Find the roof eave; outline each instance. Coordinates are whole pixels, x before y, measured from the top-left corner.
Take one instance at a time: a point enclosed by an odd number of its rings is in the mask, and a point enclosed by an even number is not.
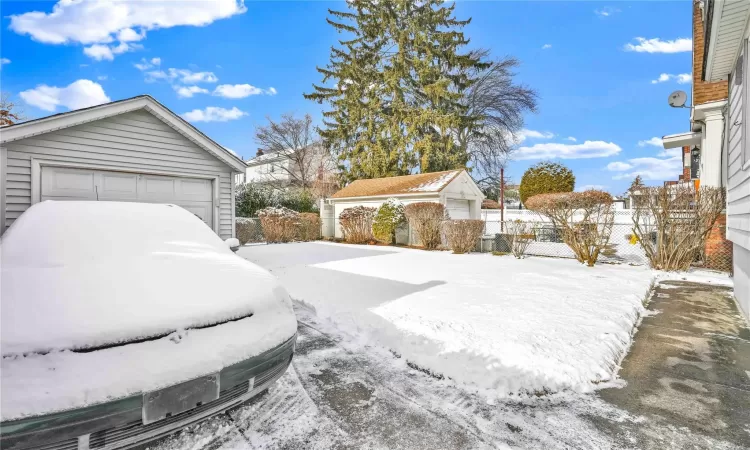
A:
[[[714,82],[726,80],[741,49],[750,12],[750,3],[745,0],[708,0],[706,6],[704,54],[702,72],[702,78],[707,82]],[[728,56],[735,56],[732,60],[728,62]],[[721,35],[721,39],[717,38]]]

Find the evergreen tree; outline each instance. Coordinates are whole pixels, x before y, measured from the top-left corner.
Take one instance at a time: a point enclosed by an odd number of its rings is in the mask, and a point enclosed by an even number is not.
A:
[[[575,177],[572,171],[563,164],[547,161],[538,163],[526,170],[522,177],[519,189],[520,199],[523,204],[526,204],[527,199],[536,195],[540,194],[564,192],[573,192],[575,185]]]
[[[456,145],[452,131],[467,120],[467,108],[461,101],[464,91],[472,85],[471,69],[486,66],[476,54],[459,52],[469,42],[460,30],[470,22],[457,20],[453,15],[454,5],[444,6],[443,0],[426,0],[420,3],[409,0],[355,0],[348,3],[350,12],[331,11],[328,21],[338,32],[347,34],[350,39],[340,40],[340,47],[331,49],[330,63],[324,68],[317,68],[323,76],[323,85],[314,85],[314,92],[304,97],[332,107],[324,113],[324,127],[320,133],[325,145],[338,157],[346,182],[357,179],[409,174],[415,169],[425,172],[465,167],[468,160],[466,149]]]

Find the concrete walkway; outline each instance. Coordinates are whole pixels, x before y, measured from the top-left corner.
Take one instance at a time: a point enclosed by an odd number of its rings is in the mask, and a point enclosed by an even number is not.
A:
[[[750,330],[731,297],[730,288],[679,281],[666,281],[658,285],[648,308],[652,315],[645,317],[635,337],[634,343],[619,374],[628,383],[625,388],[601,390],[600,395],[604,400],[633,413],[671,428],[684,429],[745,448],[750,448]],[[658,449],[670,447],[660,436],[636,432],[637,447]]]

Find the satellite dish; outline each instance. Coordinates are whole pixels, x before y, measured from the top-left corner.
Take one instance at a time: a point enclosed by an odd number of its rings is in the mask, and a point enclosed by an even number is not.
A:
[[[668,102],[671,107],[679,108],[684,106],[687,100],[687,94],[683,91],[675,91],[669,95]]]

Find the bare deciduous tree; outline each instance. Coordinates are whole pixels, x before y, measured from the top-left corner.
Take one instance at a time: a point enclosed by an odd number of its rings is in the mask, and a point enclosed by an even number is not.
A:
[[[630,193],[636,200],[633,218],[633,231],[653,268],[664,270],[687,270],[696,259],[705,246],[707,236],[725,207],[725,194],[723,188],[703,187],[697,190],[690,185],[676,185],[656,187],[647,187],[634,183]]]
[[[521,63],[513,57],[506,57],[492,62],[486,69],[474,69],[471,78],[478,80],[466,90],[463,101],[467,109],[467,115],[470,119],[456,131],[456,139],[460,147],[468,153],[472,167],[472,176],[480,185],[488,183],[498,184],[498,170],[506,165],[515,145],[515,135],[523,126],[525,112],[537,112],[537,93],[525,85],[513,83],[514,71]],[[474,52],[482,61],[489,58],[489,50],[481,49]]]
[[[293,186],[325,196],[331,188],[335,189],[335,178],[334,174],[336,163],[327,150],[321,144],[310,115],[306,115],[300,119],[296,118],[293,114],[287,113],[282,115],[279,122],[267,117],[268,124],[256,128],[255,139],[269,159],[272,170],[267,175],[275,187],[284,187]]]
[[[11,125],[26,120],[26,117],[21,107],[15,102],[11,98],[10,94],[6,92],[2,92],[0,95],[0,127]]]

